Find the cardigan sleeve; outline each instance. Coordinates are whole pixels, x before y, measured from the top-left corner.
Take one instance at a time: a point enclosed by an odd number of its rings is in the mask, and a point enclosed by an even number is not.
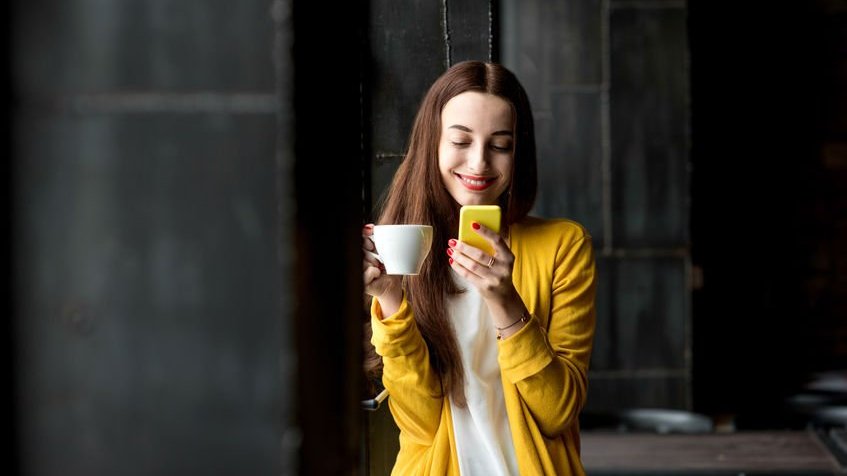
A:
[[[499,360],[504,377],[514,385],[545,436],[555,437],[563,433],[577,417],[585,402],[587,390],[587,372],[595,328],[595,260],[590,236],[584,234],[575,241],[557,251],[554,264],[551,303],[548,330],[544,330],[535,316],[516,334],[500,342]]]
[[[395,314],[379,319],[382,314],[377,298],[373,300],[371,307],[372,342],[376,351],[383,359],[383,385],[389,392],[388,405],[397,425],[408,441],[420,445],[431,446],[440,422],[443,400],[440,379],[430,364],[428,348],[415,322],[410,303],[404,295],[400,308]]]

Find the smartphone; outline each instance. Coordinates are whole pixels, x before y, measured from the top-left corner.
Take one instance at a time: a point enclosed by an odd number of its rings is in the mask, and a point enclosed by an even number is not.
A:
[[[476,222],[481,224],[497,233],[500,231],[501,217],[501,210],[499,206],[495,205],[467,205],[461,207],[458,239],[462,242],[478,248],[491,255],[494,255],[494,249],[490,243],[472,229],[472,223]]]

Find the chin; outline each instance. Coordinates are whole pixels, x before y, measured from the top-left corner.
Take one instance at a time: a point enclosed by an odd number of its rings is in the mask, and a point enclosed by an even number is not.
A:
[[[471,197],[469,198],[461,199],[456,201],[462,206],[469,205],[500,205],[497,199],[492,200],[484,199],[476,197]]]

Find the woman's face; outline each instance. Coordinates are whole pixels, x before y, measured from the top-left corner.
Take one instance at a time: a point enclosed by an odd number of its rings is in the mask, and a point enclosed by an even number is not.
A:
[[[511,105],[500,97],[485,93],[469,91],[458,95],[448,101],[441,112],[441,131],[438,150],[439,168],[444,185],[455,201],[462,205],[497,205],[499,196],[506,191],[511,181],[511,174],[514,157],[514,115]]]

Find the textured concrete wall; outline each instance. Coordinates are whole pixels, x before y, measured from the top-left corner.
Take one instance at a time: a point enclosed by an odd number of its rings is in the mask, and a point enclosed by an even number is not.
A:
[[[279,208],[292,208],[280,170],[293,160],[289,130],[279,132],[282,110],[276,88],[291,61],[283,55],[274,63],[275,38],[285,27],[269,2],[73,1],[58,2],[15,2],[12,24],[13,121],[13,241],[18,432],[21,469],[26,474],[275,474],[294,471],[296,445],[283,446],[294,397],[284,391],[292,382],[295,359],[290,353],[292,292],[284,292],[290,270],[290,228]]]
[[[685,1],[568,0],[570,1],[502,1],[501,25],[503,62],[516,71],[526,86],[535,111],[538,131],[540,192],[535,212],[542,216],[575,218],[592,232],[597,253],[599,275],[597,331],[590,375],[591,389],[587,410],[601,412],[640,406],[691,408],[691,322],[689,278],[689,74]]]

